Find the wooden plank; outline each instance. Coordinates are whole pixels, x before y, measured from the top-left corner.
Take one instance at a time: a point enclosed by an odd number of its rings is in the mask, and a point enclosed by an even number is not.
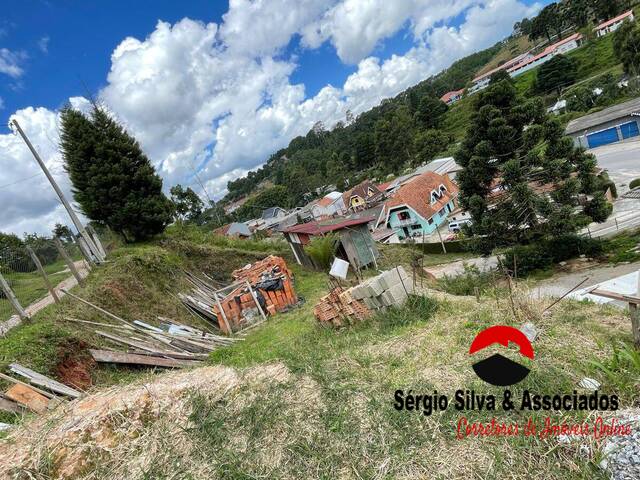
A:
[[[77,279],[78,284],[82,286],[84,282],[78,271],[75,266],[74,262],[68,254],[62,243],[58,237],[54,237],[53,239],[56,247],[73,275]]]
[[[66,395],[73,398],[81,398],[82,393],[66,385],[56,381],[28,368],[16,363],[13,363],[8,366],[13,372],[26,378],[28,378],[30,383],[34,384],[60,394]]]
[[[5,394],[6,397],[24,406],[37,413],[42,413],[46,412],[49,404],[49,399],[36,391],[32,388],[21,384],[14,384]]]
[[[25,320],[29,318],[27,314],[24,310],[8,283],[0,273],[0,287],[4,292],[6,297],[9,301],[14,309],[21,320]]]
[[[189,360],[209,358],[207,354],[197,354],[173,352],[155,349],[151,348],[144,344],[132,340],[126,339],[101,331],[96,331],[97,334],[104,337],[119,343],[136,348],[143,351],[149,352],[150,354],[169,357],[179,359],[191,359]]]
[[[122,352],[89,349],[91,355],[97,362],[106,363],[132,364],[141,365],[154,366],[166,368],[174,368],[189,367],[201,365],[201,361],[173,359],[157,357],[146,355],[141,355]]]
[[[0,378],[15,384],[18,384],[29,387],[36,391],[42,395],[48,398],[55,399],[61,399],[54,394],[39,389],[33,386],[12,377],[4,374],[0,372]]]
[[[36,254],[30,246],[26,246],[26,248],[44,281],[46,287],[54,300],[55,303],[59,303],[60,300],[47,275],[39,259]]]
[[[24,408],[19,404],[9,399],[0,396],[0,411],[8,412],[9,413],[20,414],[24,412]]]

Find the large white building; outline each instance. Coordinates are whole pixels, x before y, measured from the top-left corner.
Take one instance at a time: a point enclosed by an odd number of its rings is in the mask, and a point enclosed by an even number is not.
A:
[[[630,10],[614,18],[608,20],[595,27],[594,30],[597,36],[601,37],[613,32],[619,28],[625,20],[634,21],[634,15],[632,10]]]

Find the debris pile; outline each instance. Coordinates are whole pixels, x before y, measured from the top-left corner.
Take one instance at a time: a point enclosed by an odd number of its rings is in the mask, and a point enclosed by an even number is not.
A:
[[[158,317],[161,325],[155,326],[137,320],[130,322],[70,292],[65,292],[71,297],[95,309],[117,323],[93,322],[67,317],[68,321],[91,326],[96,334],[121,347],[125,347],[127,351],[107,350],[90,350],[92,357],[98,362],[131,364],[155,366],[169,368],[195,366],[208,357],[209,353],[219,347],[229,345],[237,340],[217,335],[174,322],[164,317]]]
[[[80,398],[82,393],[76,390],[17,363],[9,364],[9,371],[25,379],[23,381],[11,376],[0,373],[0,379],[13,384],[7,391],[0,395],[0,411],[18,414],[22,413],[26,410],[41,414],[67,400]]]
[[[186,275],[194,289],[188,294],[179,294],[179,297],[192,312],[211,322],[224,333],[229,334],[236,332],[265,320],[267,316],[288,310],[293,305],[297,304],[298,300],[293,285],[293,276],[282,257],[269,256],[262,260],[246,266],[233,272],[234,283],[218,288],[212,285],[212,279],[203,280],[192,274]]]
[[[345,290],[338,288],[333,289],[329,294],[323,297],[314,308],[314,315],[318,321],[324,324],[329,324],[336,327],[357,322],[366,318],[374,311],[388,307],[402,305],[413,292],[413,283],[403,268],[399,266],[368,279],[360,284]]]

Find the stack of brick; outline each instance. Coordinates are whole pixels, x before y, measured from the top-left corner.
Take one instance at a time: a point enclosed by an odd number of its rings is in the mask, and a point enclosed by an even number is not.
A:
[[[314,308],[314,315],[320,323],[337,327],[363,320],[369,316],[371,312],[365,304],[353,298],[351,292],[352,288],[345,290],[339,288],[335,288],[327,295],[321,298]]]
[[[397,267],[367,280],[360,284],[345,290],[338,288],[334,289],[327,295],[321,298],[314,308],[314,315],[320,323],[337,327],[358,322],[367,318],[374,311],[388,307],[402,305],[413,292],[413,284],[403,267]]]
[[[407,299],[409,294],[413,294],[413,283],[404,269],[399,266],[369,279],[353,288],[351,294],[354,299],[361,301],[371,310],[377,310],[391,306],[398,306],[403,304]]]
[[[283,258],[271,255],[262,260],[246,266],[233,272],[232,276],[236,282],[241,282],[248,281],[252,286],[265,300],[267,312],[272,315],[278,312],[286,311],[291,306],[297,304],[298,299],[293,286],[293,274],[288,268]]]

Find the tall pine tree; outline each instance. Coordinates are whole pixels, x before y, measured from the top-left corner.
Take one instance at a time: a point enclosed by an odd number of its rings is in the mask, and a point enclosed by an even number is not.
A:
[[[523,101],[518,97],[512,80],[505,73],[494,76],[488,89],[476,95],[475,109],[467,135],[455,158],[463,168],[458,177],[461,190],[461,203],[473,216],[472,233],[484,239],[484,247],[488,250],[496,246],[530,242],[557,235],[573,233],[592,221],[605,221],[600,196],[594,196],[599,184],[595,175],[596,162],[593,156],[574,146],[572,140],[564,135],[560,123],[545,113],[542,103],[538,99]],[[580,195],[588,199],[585,208],[581,208]]]
[[[135,139],[104,110],[96,106],[89,117],[69,107],[62,111],[62,123],[61,146],[66,169],[72,182],[74,198],[88,218],[104,224],[120,234],[128,241],[140,241],[163,231],[172,219],[173,205],[162,192],[162,181]]]

